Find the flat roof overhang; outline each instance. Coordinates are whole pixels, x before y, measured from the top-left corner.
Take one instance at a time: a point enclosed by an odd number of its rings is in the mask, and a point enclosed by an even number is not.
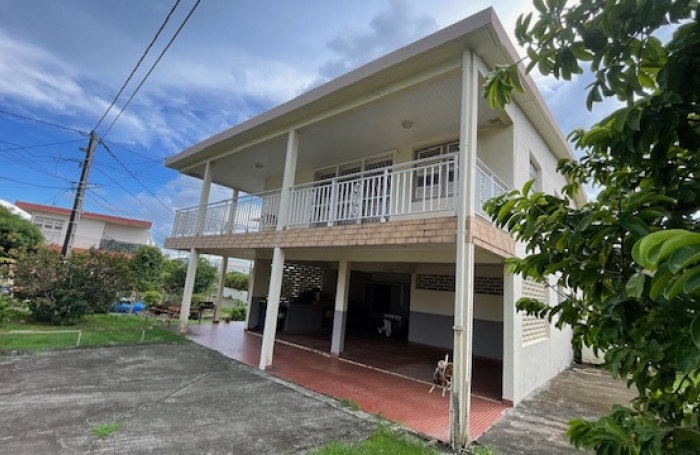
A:
[[[201,178],[205,163],[238,152],[265,141],[282,141],[281,136],[292,129],[304,127],[327,118],[335,111],[339,115],[352,109],[353,101],[371,95],[383,95],[388,87],[410,76],[461,58],[465,49],[472,49],[490,69],[497,65],[514,63],[520,58],[493,9],[488,8],[448,27],[373,61],[307,92],[291,100],[196,144],[165,160],[166,166],[185,174]],[[529,76],[522,75],[525,93],[514,93],[513,99],[528,117],[558,158],[574,158],[567,142],[561,133],[535,84]],[[339,110],[338,106],[348,106],[347,110]]]

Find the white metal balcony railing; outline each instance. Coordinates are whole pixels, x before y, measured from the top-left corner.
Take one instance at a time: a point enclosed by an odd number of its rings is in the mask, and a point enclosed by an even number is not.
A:
[[[397,217],[434,212],[455,212],[459,165],[457,154],[447,154],[373,170],[295,186],[291,189],[289,213],[285,226],[312,227],[381,222]],[[207,205],[202,235],[254,232],[276,228],[280,201],[280,191],[276,190],[240,198],[236,201],[226,200]],[[476,178],[477,214],[485,216],[482,206],[485,201],[508,190],[507,186],[489,169],[478,160]],[[172,237],[185,237],[195,235],[198,208],[194,207],[177,211],[172,232]]]
[[[499,178],[480,160],[477,159],[476,174],[476,189],[475,193],[476,203],[476,213],[481,216],[490,220],[490,218],[483,208],[484,204],[490,199],[505,193],[511,189]]]

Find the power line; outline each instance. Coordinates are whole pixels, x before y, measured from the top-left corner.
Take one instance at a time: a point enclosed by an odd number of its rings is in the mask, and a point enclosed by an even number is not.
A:
[[[86,136],[90,133],[74,128],[65,126],[55,123],[14,113],[4,110],[0,109],[0,114],[17,118],[57,128],[68,131],[70,131]]]
[[[63,189],[66,187],[52,186],[37,184],[29,182],[17,180],[7,177],[0,176],[0,179],[8,181],[15,183],[24,185],[32,187],[48,189]]]
[[[35,171],[63,181],[70,181],[57,174],[48,171],[39,166],[33,161],[26,158],[26,157],[15,155],[13,156],[11,155],[6,157],[16,163],[26,167]],[[12,142],[6,141],[0,139],[0,143],[8,144],[12,146],[15,146],[26,151],[28,155],[34,158],[38,157],[24,147],[18,144]]]
[[[202,0],[197,0],[170,40],[155,61],[147,73],[136,88],[120,111],[102,136],[103,138],[107,135],[123,113],[153,71],[179,34],[194,12]]]
[[[97,193],[92,193],[87,193],[87,196],[91,198],[93,202],[108,211],[112,214],[117,216],[124,216],[130,218],[134,216],[119,207],[113,204]],[[169,236],[164,234],[151,226],[151,231],[156,234],[164,238],[168,238]],[[97,200],[96,198],[98,198],[105,203],[104,204]],[[122,213],[120,215],[116,212]]]
[[[56,142],[40,144],[24,146],[20,146],[20,145],[13,147],[1,149],[0,152],[4,152],[18,150],[22,149],[26,151],[29,149],[40,148],[59,145],[63,145],[73,143],[80,142],[84,141],[81,139],[77,139],[75,140],[71,140]],[[10,142],[1,141],[5,143],[9,143]]]
[[[167,205],[154,193],[144,184],[141,181],[132,171],[127,168],[111,150],[103,141],[98,141],[105,149],[121,166],[123,168],[129,173],[134,180],[138,183],[152,196],[165,208],[167,209],[170,214],[174,214],[171,208]]]
[[[109,106],[93,129],[96,130],[101,124],[125,89],[128,84],[153,46],[179,4],[181,0],[177,0],[167,15],[164,21],[161,25],[134,67],[126,80],[121,87]]]
[[[164,160],[149,157],[137,152],[130,150],[122,145],[118,143],[111,141],[105,141],[103,137],[101,142],[105,142],[111,146],[118,148],[126,152],[134,155],[144,159],[145,160],[160,164],[162,164]]]

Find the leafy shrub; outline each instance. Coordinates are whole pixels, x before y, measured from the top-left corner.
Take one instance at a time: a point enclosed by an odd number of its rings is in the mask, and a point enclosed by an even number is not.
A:
[[[247,302],[236,298],[232,298],[234,299],[230,299],[234,307],[245,307],[247,304]]]
[[[231,317],[233,321],[245,321],[246,317],[247,311],[246,307],[235,307],[231,308]]]
[[[149,307],[157,305],[161,303],[163,299],[163,297],[159,292],[155,291],[148,291],[143,294],[142,301]]]
[[[130,288],[129,259],[122,255],[91,250],[85,253],[75,253],[65,260],[58,252],[46,248],[41,248],[26,254],[17,263],[14,278],[17,298],[30,300],[29,306],[34,320],[50,323],[56,325],[70,325],[75,323],[84,315],[94,313],[107,313],[112,303],[117,299],[119,292]]]
[[[16,302],[12,297],[5,295],[0,295],[0,325],[6,323],[10,316],[14,307]]]
[[[50,297],[39,297],[32,299],[29,303],[29,308],[32,314],[31,318],[35,321],[48,323],[52,325],[74,325],[84,316],[89,312],[90,304],[84,300],[76,298],[68,292],[58,290]]]

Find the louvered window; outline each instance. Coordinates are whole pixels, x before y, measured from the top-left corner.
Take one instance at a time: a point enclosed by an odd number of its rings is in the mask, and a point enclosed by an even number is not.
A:
[[[448,163],[444,158],[445,155],[459,152],[459,142],[451,142],[422,149],[416,151],[416,160],[424,160],[416,164],[419,169],[416,173],[415,190],[414,199],[417,200],[437,198],[454,195],[455,172],[453,163]]]

